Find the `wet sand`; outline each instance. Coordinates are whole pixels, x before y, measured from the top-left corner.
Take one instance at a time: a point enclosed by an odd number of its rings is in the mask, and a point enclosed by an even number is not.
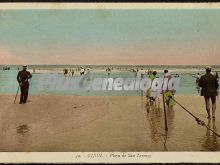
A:
[[[169,132],[164,132],[164,118],[161,99],[159,104],[150,106],[142,96],[91,96],[69,96],[47,95],[31,95],[26,105],[13,104],[14,95],[0,95],[0,151],[30,151],[35,152],[39,151],[46,152],[51,151],[55,152],[84,151],[90,152],[95,151],[120,151],[124,152],[129,151],[219,151],[220,139],[215,136],[204,127],[197,124],[195,120],[184,111],[177,105],[174,108],[167,111],[168,124]],[[210,120],[206,119],[206,115],[203,97],[193,95],[179,95],[174,98],[187,107],[192,112],[211,127],[220,133],[220,104],[218,99],[217,101],[216,120]]]

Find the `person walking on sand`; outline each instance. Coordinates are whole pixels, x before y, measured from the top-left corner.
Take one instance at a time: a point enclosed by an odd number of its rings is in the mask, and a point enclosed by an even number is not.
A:
[[[68,72],[68,69],[65,68],[64,71],[64,76],[67,76]]]
[[[73,68],[71,72],[72,76],[74,76],[74,70]]]
[[[202,76],[201,77],[199,81],[199,87],[203,88],[202,89],[201,92],[201,96],[204,96],[206,107],[206,109],[208,116],[207,118],[210,119],[211,115],[210,114],[210,100],[211,98],[212,106],[212,118],[215,118],[216,102],[217,90],[219,86],[217,79],[212,73],[211,75],[211,68],[210,66],[206,66],[205,68],[206,70],[206,74]]]
[[[19,105],[20,104],[25,104],[27,100],[28,96],[29,85],[28,78],[29,80],[32,76],[30,72],[28,71],[27,70],[27,65],[23,65],[23,70],[19,71],[17,75],[17,80],[19,84],[21,92],[20,99]]]
[[[85,70],[82,66],[80,70],[80,75],[84,75],[85,71]]]

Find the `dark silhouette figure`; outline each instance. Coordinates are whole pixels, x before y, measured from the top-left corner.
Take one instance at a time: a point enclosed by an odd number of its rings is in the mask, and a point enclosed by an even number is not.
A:
[[[204,96],[206,105],[206,109],[208,116],[207,118],[209,119],[211,117],[210,112],[210,100],[211,98],[212,106],[212,117],[215,118],[216,102],[217,90],[219,86],[218,82],[216,78],[212,73],[211,75],[211,68],[212,67],[208,66],[206,68],[206,74],[202,76],[199,80],[199,85],[202,89],[201,92],[201,96]]]
[[[25,64],[23,67],[23,70],[18,72],[17,76],[17,80],[19,84],[21,92],[20,99],[20,103],[18,104],[25,104],[27,100],[28,96],[29,85],[28,78],[29,80],[32,76],[30,72],[28,70],[27,72],[27,67]]]

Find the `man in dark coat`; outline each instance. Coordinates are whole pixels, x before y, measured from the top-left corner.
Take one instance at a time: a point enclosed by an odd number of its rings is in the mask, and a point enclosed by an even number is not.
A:
[[[211,75],[211,68],[212,67],[208,66],[204,69],[206,69],[206,74],[201,77],[199,81],[199,87],[203,88],[202,89],[201,92],[201,96],[204,96],[206,105],[206,109],[208,116],[207,118],[209,119],[211,117],[210,114],[210,100],[211,98],[212,106],[212,117],[215,118],[216,102],[217,90],[219,86],[218,82],[216,78],[212,73]]]
[[[20,104],[25,104],[27,100],[28,96],[29,85],[28,78],[29,80],[32,76],[30,72],[28,71],[27,70],[27,65],[24,65],[23,68],[23,70],[18,72],[17,76],[17,80],[19,84],[21,92],[20,99]]]

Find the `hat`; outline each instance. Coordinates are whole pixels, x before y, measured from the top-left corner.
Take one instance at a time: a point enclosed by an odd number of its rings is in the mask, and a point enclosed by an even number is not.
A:
[[[23,67],[27,67],[27,65],[23,65]]]
[[[211,70],[211,66],[206,66],[205,69]]]
[[[164,73],[168,73],[168,69],[166,69],[165,68]]]

